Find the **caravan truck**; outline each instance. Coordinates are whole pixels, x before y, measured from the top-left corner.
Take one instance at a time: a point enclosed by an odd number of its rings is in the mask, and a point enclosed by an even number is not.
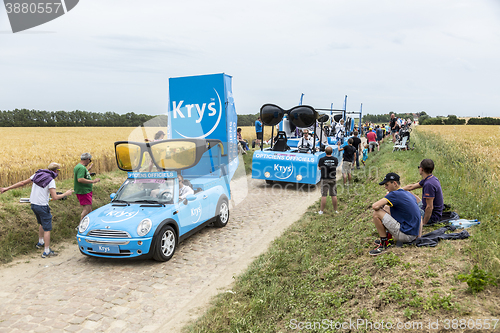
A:
[[[230,181],[238,165],[236,130],[237,119],[231,89],[231,77],[225,74],[216,74],[190,77],[170,78],[169,83],[168,140],[141,142],[123,141],[115,142],[115,157],[119,169],[127,172],[126,179],[117,192],[110,195],[112,202],[90,213],[82,219],[78,227],[77,240],[81,253],[88,256],[106,258],[152,258],[158,261],[166,261],[172,258],[180,242],[209,224],[223,228],[229,221]],[[183,185],[191,187],[190,194],[181,198],[179,174],[183,177]],[[154,166],[154,171],[146,172],[151,162]]]
[[[321,157],[325,156],[324,149],[316,138],[323,135],[323,126],[331,117],[327,114],[322,114],[317,111],[322,109],[316,109],[311,106],[305,105],[296,106],[289,110],[284,110],[275,104],[266,104],[261,107],[260,117],[264,125],[271,126],[271,148],[262,148],[254,152],[252,163],[252,179],[264,179],[268,185],[278,181],[313,185],[317,184],[321,178],[321,174],[318,168],[318,162]],[[295,130],[297,128],[309,128],[315,133],[313,147],[305,150],[298,147],[299,139]],[[337,157],[340,163],[344,151],[339,152],[336,138],[328,136],[328,144],[333,150],[332,156]],[[354,127],[354,121],[349,116],[345,133],[351,134]],[[275,138],[273,129],[278,124],[279,130]],[[348,143],[345,139],[343,146]],[[340,119],[335,116],[336,122]],[[334,110],[326,110],[330,113]]]

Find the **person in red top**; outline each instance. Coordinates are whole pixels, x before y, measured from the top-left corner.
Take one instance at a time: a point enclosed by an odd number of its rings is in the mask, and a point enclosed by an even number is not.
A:
[[[378,143],[376,139],[377,139],[376,133],[370,130],[366,135],[369,146],[369,152],[372,152],[375,146],[376,146],[378,151],[379,151],[379,147]]]

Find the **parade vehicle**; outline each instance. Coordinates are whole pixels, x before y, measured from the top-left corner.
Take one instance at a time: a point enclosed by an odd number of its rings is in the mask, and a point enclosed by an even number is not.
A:
[[[319,142],[316,137],[321,138],[324,134],[324,124],[329,121],[331,116],[325,113],[322,109],[317,109],[307,105],[300,105],[286,111],[274,104],[266,104],[261,107],[260,117],[264,126],[271,126],[271,148],[262,148],[254,152],[252,163],[252,178],[265,180],[268,185],[276,181],[315,185],[320,181],[321,174],[318,168],[318,160],[325,155],[324,151],[326,147]],[[300,146],[301,139],[298,135],[298,128],[309,128],[314,133],[312,147],[306,148]],[[339,163],[344,153],[338,149],[338,138],[328,136],[328,144],[333,150],[332,156],[338,157]],[[349,119],[346,133],[351,134],[354,127],[354,121]],[[274,134],[274,128],[277,124],[279,129],[275,138]],[[331,114],[340,110],[328,110]],[[341,146],[345,146],[348,143],[346,139]]]
[[[238,165],[236,133],[236,114],[231,92],[231,77],[224,74],[214,74],[201,76],[169,79],[169,124],[168,139],[151,142],[115,141],[115,157],[119,169],[127,172],[127,178],[117,192],[110,195],[112,202],[90,213],[82,219],[78,227],[77,240],[80,251],[87,256],[107,258],[152,258],[158,261],[167,261],[173,256],[179,243],[209,224],[223,228],[229,221],[230,182]],[[183,185],[191,188],[191,193],[184,197],[179,175],[183,177]],[[155,170],[150,172],[146,171],[151,167]]]

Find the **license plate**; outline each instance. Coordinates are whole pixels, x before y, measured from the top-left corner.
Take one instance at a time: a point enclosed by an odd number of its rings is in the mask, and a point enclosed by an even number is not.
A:
[[[93,244],[92,249],[94,252],[103,253],[109,253],[118,254],[120,253],[119,246],[117,245],[94,245]]]

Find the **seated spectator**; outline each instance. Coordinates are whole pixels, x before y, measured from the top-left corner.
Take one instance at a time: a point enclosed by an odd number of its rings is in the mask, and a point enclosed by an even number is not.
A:
[[[237,131],[237,139],[241,145],[245,152],[249,150],[248,143],[242,138],[242,134],[241,133],[242,129],[240,128],[238,128]]]
[[[415,198],[411,193],[404,190],[400,187],[400,176],[394,173],[388,173],[380,184],[385,186],[385,188],[388,192],[386,196],[373,204],[373,221],[381,240],[376,242],[379,246],[375,249],[370,251],[369,254],[375,256],[384,253],[386,249],[390,246],[389,239],[393,238],[397,241],[405,243],[411,242],[419,236],[419,231],[421,222],[420,211]],[[384,209],[386,205],[390,207],[390,211]]]
[[[422,220],[423,225],[435,223],[441,219],[444,206],[444,202],[441,185],[439,179],[432,174],[434,167],[434,162],[430,159],[423,159],[418,166],[419,173],[422,179],[417,183],[406,185],[403,189],[407,191],[412,191],[415,189],[422,188],[422,199],[415,195],[419,206],[421,210]]]

